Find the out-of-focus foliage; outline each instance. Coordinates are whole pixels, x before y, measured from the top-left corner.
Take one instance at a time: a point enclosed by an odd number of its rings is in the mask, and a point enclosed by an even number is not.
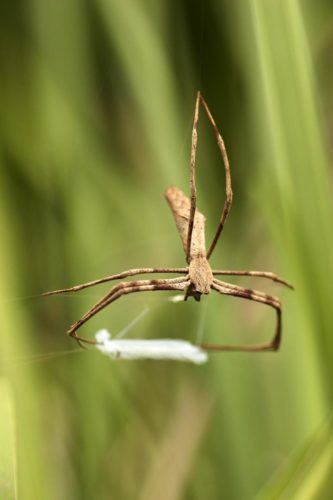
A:
[[[0,8],[0,180],[1,400],[0,495],[28,499],[215,499],[328,498],[333,489],[331,474],[333,451],[331,431],[333,357],[332,314],[333,252],[331,140],[333,102],[331,61],[333,8],[330,1],[271,0],[168,2],[58,0],[3,1]],[[37,294],[140,266],[183,266],[182,246],[162,191],[171,183],[188,190],[189,157],[195,96],[200,87],[225,138],[232,170],[234,206],[211,263],[218,268],[271,270],[288,278],[297,287],[294,293],[260,280],[242,280],[243,284],[281,296],[284,306],[284,339],[279,354],[214,354],[204,367],[152,361],[112,363],[93,350],[81,352],[63,332],[109,289],[106,285],[74,295],[41,298]],[[193,340],[201,333],[206,341],[253,342],[272,336],[275,316],[266,307],[212,294],[200,302],[169,303],[165,293],[125,297],[89,322],[82,332],[90,337],[102,325],[117,333],[148,305],[150,312],[128,335],[142,338],[171,337]],[[203,114],[199,129],[198,174],[199,209],[207,215],[207,240],[214,232],[224,201],[224,172],[212,130]]]

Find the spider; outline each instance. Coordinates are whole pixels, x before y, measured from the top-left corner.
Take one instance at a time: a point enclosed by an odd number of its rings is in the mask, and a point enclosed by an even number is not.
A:
[[[251,271],[216,270],[211,268],[209,261],[224,228],[232,203],[233,195],[229,162],[224,142],[206,102],[199,90],[196,99],[192,136],[190,168],[190,199],[178,187],[172,186],[166,190],[165,195],[173,213],[178,231],[182,241],[186,257],[187,267],[177,268],[145,268],[131,269],[123,272],[69,288],[47,292],[43,295],[53,295],[68,292],[74,292],[103,283],[137,275],[150,274],[180,274],[180,277],[131,281],[123,281],[116,285],[85,314],[68,329],[67,334],[75,339],[79,344],[84,343],[96,344],[96,341],[79,336],[77,332],[86,322],[103,309],[123,296],[128,294],[151,291],[171,291],[184,292],[184,300],[193,297],[196,301],[200,301],[201,295],[209,294],[212,290],[222,295],[227,295],[241,298],[261,303],[272,308],[276,311],[276,328],[273,338],[265,343],[245,345],[229,345],[201,343],[197,345],[208,351],[239,351],[254,352],[277,351],[280,345],[282,330],[282,310],[280,300],[275,297],[256,290],[246,288],[219,280],[215,276],[245,276],[260,277],[272,280],[293,289],[292,285],[271,272]],[[226,184],[226,197],[217,230],[209,249],[206,252],[205,237],[205,216],[197,210],[197,196],[195,176],[196,156],[198,137],[197,131],[199,118],[200,105],[202,105],[214,130],[224,164]]]

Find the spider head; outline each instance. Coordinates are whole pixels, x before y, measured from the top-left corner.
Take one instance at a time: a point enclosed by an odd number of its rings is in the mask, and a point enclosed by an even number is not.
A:
[[[201,292],[195,290],[193,284],[191,283],[186,290],[184,299],[186,302],[189,297],[193,297],[195,301],[200,302],[201,296],[202,295]]]

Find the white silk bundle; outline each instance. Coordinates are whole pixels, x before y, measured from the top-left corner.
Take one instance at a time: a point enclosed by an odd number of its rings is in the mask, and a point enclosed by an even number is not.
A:
[[[97,343],[96,347],[99,351],[113,359],[123,359],[128,360],[147,359],[172,360],[196,363],[201,364],[207,361],[208,357],[206,352],[199,347],[194,345],[189,342],[183,340],[163,339],[154,340],[142,339],[112,339],[109,332],[105,329],[97,332],[95,336]]]

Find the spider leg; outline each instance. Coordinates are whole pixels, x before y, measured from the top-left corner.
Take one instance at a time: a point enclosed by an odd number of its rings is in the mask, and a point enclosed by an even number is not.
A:
[[[191,159],[190,176],[191,206],[188,230],[187,249],[186,253],[188,263],[190,258],[192,235],[195,215],[197,195],[196,189],[195,174],[196,154],[198,138],[197,128],[198,126],[200,102],[201,102],[205,110],[209,120],[214,129],[220,151],[222,156],[225,169],[226,183],[226,198],[218,227],[215,235],[207,253],[207,260],[210,257],[216,245],[222,231],[231,207],[233,195],[231,181],[230,166],[224,142],[206,102],[199,91],[197,95],[192,133]]]
[[[225,144],[212,115],[204,98],[200,94],[200,98],[209,120],[214,129],[218,145],[222,156],[225,169],[226,185],[226,198],[221,216],[217,230],[212,242],[207,253],[207,259],[209,259],[218,241],[229,213],[232,203],[233,195],[231,182],[231,178],[230,167],[226,149]]]
[[[100,311],[110,304],[124,295],[137,292],[165,290],[178,290],[183,291],[189,285],[189,281],[187,277],[181,277],[179,278],[175,278],[155,280],[143,280],[121,283],[112,288],[111,291],[107,294],[85,314],[68,329],[67,334],[74,338],[79,342],[84,342],[92,344],[96,344],[96,341],[83,338],[77,335],[77,330],[85,323]]]
[[[227,275],[238,276],[245,276],[260,277],[269,279],[273,281],[281,284],[291,289],[294,289],[294,286],[287,281],[281,278],[275,274],[271,272],[253,271],[246,271],[240,270],[242,271],[224,270],[214,270],[212,271],[214,276],[218,275],[222,275],[229,276]]]
[[[239,346],[229,345],[200,344],[201,348],[212,351],[232,351],[255,352],[277,351],[281,342],[282,314],[281,304],[279,300],[274,297],[255,290],[252,290],[222,282],[218,280],[214,279],[212,286],[213,289],[223,295],[229,295],[246,299],[261,303],[269,306],[275,309],[277,316],[276,330],[273,338],[270,342],[250,345],[241,345]]]
[[[190,262],[191,246],[192,236],[196,206],[197,195],[195,177],[196,152],[197,148],[198,136],[197,129],[199,117],[199,110],[200,100],[201,96],[199,91],[197,94],[192,132],[191,156],[190,167],[190,185],[191,201],[189,221],[188,230],[187,243],[187,247],[186,252],[187,262]]]
[[[72,287],[43,293],[42,296],[47,296],[70,292],[76,292],[83,289],[107,282],[114,280],[121,279],[131,276],[142,274],[165,273],[186,274],[188,268],[140,268],[138,269],[132,269],[116,274],[99,279]]]
[[[155,280],[143,280],[127,282],[122,282],[116,285],[104,296],[80,319],[84,319],[88,314],[94,314],[100,310],[102,304],[109,300],[112,296],[120,291],[125,288],[137,286],[152,285],[156,283],[161,284],[172,284],[183,283],[183,281],[186,281],[187,277],[182,277],[178,278],[174,278]]]
[[[237,285],[218,280],[214,278],[213,281],[213,285],[215,284],[221,287],[227,288],[232,290],[239,291],[244,293],[247,292],[252,293],[252,291],[255,296],[261,297],[261,298],[279,302],[279,299],[264,292],[252,289],[248,289],[244,287]]]

